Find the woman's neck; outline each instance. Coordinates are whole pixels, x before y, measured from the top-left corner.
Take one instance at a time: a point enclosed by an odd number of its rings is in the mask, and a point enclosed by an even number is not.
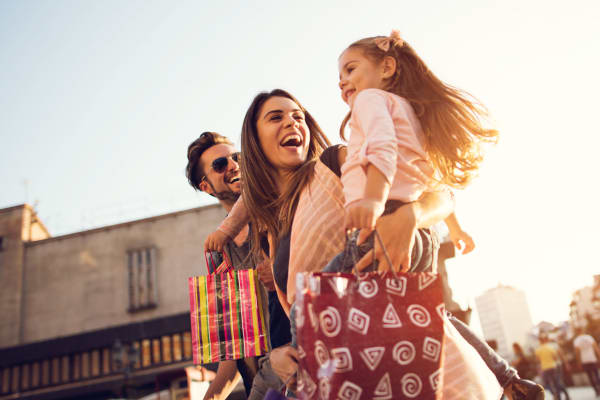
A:
[[[278,171],[277,188],[279,195],[283,194],[286,190],[291,180],[292,175],[293,171],[289,170],[283,170],[283,169]]]

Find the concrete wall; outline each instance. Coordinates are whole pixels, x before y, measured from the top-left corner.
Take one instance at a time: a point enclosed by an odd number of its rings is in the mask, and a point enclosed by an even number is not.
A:
[[[26,244],[25,254],[23,314],[24,326],[22,343],[26,343],[63,336],[185,312],[189,309],[187,282],[189,276],[206,273],[203,251],[203,244],[205,236],[216,228],[225,215],[221,206],[214,205],[92,230]],[[132,313],[127,311],[129,304],[127,264],[127,250],[147,247],[156,247],[157,264],[158,308]]]
[[[21,324],[21,309],[22,282],[24,247],[22,239],[23,223],[23,216],[26,211],[24,205],[0,210],[0,235],[3,239],[3,244],[0,256],[0,348],[19,344],[19,331]]]

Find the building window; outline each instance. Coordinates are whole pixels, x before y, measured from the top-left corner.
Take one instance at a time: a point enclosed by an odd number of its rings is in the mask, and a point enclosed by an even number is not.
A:
[[[157,272],[156,253],[156,248],[152,247],[130,250],[127,253],[128,271],[127,269],[128,279],[129,301],[128,312],[135,312],[156,307],[158,303]]]

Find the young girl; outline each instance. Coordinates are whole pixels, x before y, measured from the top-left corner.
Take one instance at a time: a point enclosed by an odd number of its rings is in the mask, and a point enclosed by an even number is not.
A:
[[[343,100],[349,105],[351,110],[342,123],[340,131],[342,139],[348,121],[351,129],[346,161],[342,167],[342,182],[344,187],[347,229],[363,229],[357,241],[362,242],[374,227],[378,217],[396,210],[400,205],[418,199],[423,192],[441,184],[462,188],[466,186],[476,171],[482,158],[480,148],[481,142],[494,142],[498,134],[496,130],[483,128],[480,121],[486,110],[469,99],[467,94],[443,83],[432,73],[409,45],[404,42],[396,30],[388,37],[382,36],[362,39],[350,45],[339,58],[340,86]],[[205,247],[218,250],[247,223],[248,218],[242,201],[238,201],[231,214],[216,231],[207,238]],[[455,217],[451,215],[446,221],[452,238],[461,233]],[[407,259],[402,262],[401,271],[407,271],[410,266]]]

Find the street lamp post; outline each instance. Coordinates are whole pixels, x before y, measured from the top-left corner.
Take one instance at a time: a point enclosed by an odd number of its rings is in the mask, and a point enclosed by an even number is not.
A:
[[[127,399],[127,387],[130,376],[134,369],[135,365],[139,360],[139,350],[131,344],[127,345],[123,345],[119,338],[113,343],[112,354],[113,365],[116,372],[123,374],[123,382],[121,388],[121,396]]]

